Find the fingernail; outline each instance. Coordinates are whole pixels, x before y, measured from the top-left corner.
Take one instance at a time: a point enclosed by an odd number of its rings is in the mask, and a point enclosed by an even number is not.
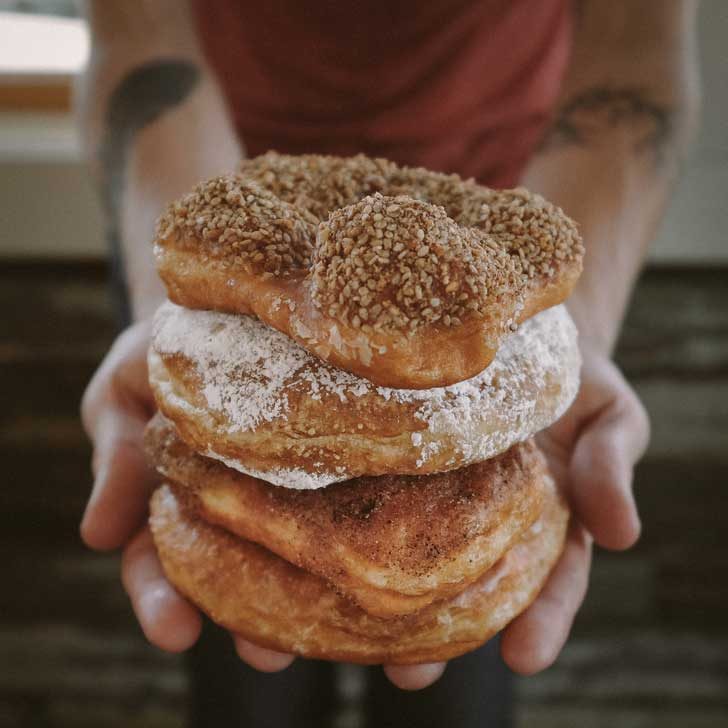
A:
[[[108,470],[108,463],[104,463],[100,468],[92,483],[90,494],[85,506],[83,514],[81,518],[80,527],[81,538],[85,541],[84,533],[89,527],[88,521],[91,516],[91,511],[101,489],[101,485],[106,478]]]
[[[386,670],[389,677],[399,688],[406,690],[417,690],[425,688],[440,678],[446,668],[446,663],[428,663],[424,664],[409,666],[400,666],[392,665],[387,667]]]

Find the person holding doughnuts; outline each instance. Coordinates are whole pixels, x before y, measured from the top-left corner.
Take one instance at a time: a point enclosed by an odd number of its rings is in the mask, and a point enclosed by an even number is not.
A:
[[[165,296],[151,257],[155,223],[167,205],[201,180],[236,168],[242,159],[273,149],[284,153],[367,154],[450,173],[498,188],[522,184],[562,207],[578,223],[585,245],[584,272],[567,306],[579,329],[583,364],[581,392],[567,413],[539,441],[575,515],[564,552],[539,598],[504,631],[500,640],[451,663],[384,667],[390,682],[369,669],[368,716],[373,725],[508,726],[510,682],[501,662],[522,675],[540,671],[557,659],[586,590],[592,542],[609,549],[628,549],[639,536],[639,519],[631,489],[633,468],[648,443],[648,420],[639,400],[610,359],[625,307],[696,125],[698,94],[695,30],[696,0],[601,1],[597,0],[457,0],[381,2],[250,3],[245,0],[131,0],[120,4],[89,0],[86,5],[92,38],[91,60],[78,85],[77,106],[83,137],[104,202],[121,318],[125,327],[88,386],[81,411],[94,446],[94,485],[80,529],[86,544],[97,549],[123,549],[122,579],[143,632],[152,644],[173,652],[191,649],[192,698],[191,725],[320,725],[335,700],[331,664],[297,661],[236,638],[237,659],[228,636],[213,628],[166,582],[145,524],[148,497],[155,479],[143,453],[142,434],[154,408],[145,370],[151,315]]]

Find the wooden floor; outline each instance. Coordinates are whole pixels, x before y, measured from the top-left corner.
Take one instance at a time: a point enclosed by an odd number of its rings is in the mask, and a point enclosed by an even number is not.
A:
[[[650,271],[640,281],[617,357],[651,411],[654,435],[649,454],[638,470],[636,486],[644,521],[644,537],[628,554],[597,554],[589,596],[565,652],[552,670],[518,683],[517,728],[726,728],[728,715],[728,269],[694,271]],[[118,581],[117,557],[87,552],[77,537],[77,523],[90,486],[89,451],[77,419],[77,404],[85,384],[113,337],[113,325],[103,269],[94,266],[36,267],[0,265],[0,419],[0,459],[5,475],[1,490],[0,533],[0,727],[159,728],[180,724],[186,680],[178,658],[166,656],[144,644]]]

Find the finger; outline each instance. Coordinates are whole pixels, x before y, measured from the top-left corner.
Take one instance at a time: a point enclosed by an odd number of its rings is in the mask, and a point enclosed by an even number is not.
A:
[[[397,687],[401,689],[410,691],[423,689],[429,686],[438,680],[444,672],[447,663],[443,662],[429,663],[415,665],[390,665],[384,666],[384,671],[390,681]]]
[[[295,659],[295,655],[279,652],[258,646],[234,634],[233,638],[236,651],[239,657],[251,667],[262,672],[278,672],[290,666]]]
[[[646,450],[649,434],[649,425],[643,408],[631,392],[627,391],[624,396],[618,398],[583,430],[575,446],[570,466],[571,499],[577,516],[590,532],[599,545],[611,549],[623,549],[631,547],[639,537],[640,521],[632,489],[634,465]]]
[[[153,645],[170,652],[180,652],[189,648],[197,641],[201,628],[201,618],[199,612],[181,596],[167,581],[160,563],[148,528],[144,528],[130,542],[124,551],[122,559],[122,582],[131,601],[134,612],[146,637]]]
[[[147,462],[143,449],[142,439],[145,422],[113,406],[108,406],[94,424],[96,436],[94,485],[81,522],[80,532],[85,543],[91,547],[102,550],[117,548],[123,544],[142,526],[145,519],[149,494],[156,481],[156,475]]]
[[[149,342],[150,322],[144,321],[134,325],[119,336],[91,380],[84,393],[81,405],[81,416],[84,427],[91,440],[95,442],[95,423],[105,404],[112,404],[125,409],[143,419],[147,419],[151,416],[153,408],[153,397],[149,386],[146,353]]]
[[[142,525],[146,512],[147,499],[155,478],[144,457],[142,440],[144,428],[153,408],[153,400],[147,379],[146,354],[149,337],[149,323],[143,322],[130,328],[118,338],[86,390],[81,408],[84,425],[94,444],[93,470],[95,478],[91,496],[81,523],[81,537],[91,548],[108,549],[119,547]]]
[[[503,633],[501,641],[501,653],[504,660],[511,669],[520,674],[529,675],[544,669],[553,663],[566,641],[576,613],[586,593],[591,556],[591,540],[583,527],[572,523],[563,554],[548,579],[543,589],[531,606],[511,623]]]

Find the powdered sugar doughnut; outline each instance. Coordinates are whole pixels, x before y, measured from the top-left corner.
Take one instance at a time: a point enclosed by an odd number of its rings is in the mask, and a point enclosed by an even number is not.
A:
[[[160,411],[174,423],[180,436],[193,450],[267,482],[291,488],[316,488],[362,475],[425,474],[450,470],[493,457],[551,424],[566,410],[578,391],[580,360],[575,327],[563,305],[545,310],[524,323],[504,340],[494,361],[480,374],[459,384],[425,390],[403,390],[376,386],[369,381],[319,360],[287,337],[252,317],[186,309],[167,301],[157,312],[149,358],[150,380]]]

